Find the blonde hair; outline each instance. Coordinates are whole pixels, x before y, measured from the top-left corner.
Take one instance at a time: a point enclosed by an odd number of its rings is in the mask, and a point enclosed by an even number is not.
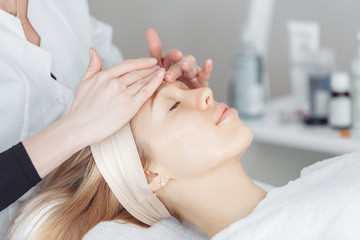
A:
[[[82,239],[89,230],[102,221],[121,220],[125,223],[132,223],[142,227],[148,227],[148,226],[134,218],[118,201],[101,175],[95,163],[91,152],[90,147],[86,147],[71,157],[65,162],[50,176],[41,192],[25,204],[17,213],[8,230],[7,238],[11,239],[18,230],[28,221],[33,218],[35,214],[39,214],[43,208],[55,202],[54,207],[48,210],[40,217],[45,219],[41,219],[37,221],[28,235],[40,240],[59,239]],[[147,165],[144,157],[140,156],[142,160],[143,166]]]

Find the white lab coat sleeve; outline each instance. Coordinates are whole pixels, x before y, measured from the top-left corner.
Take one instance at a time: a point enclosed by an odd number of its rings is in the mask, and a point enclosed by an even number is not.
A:
[[[123,57],[120,51],[112,42],[113,30],[111,26],[105,23],[98,20],[91,15],[91,20],[92,30],[93,34],[92,45],[98,52],[102,60],[103,65],[103,69],[109,68],[122,61],[123,61]]]

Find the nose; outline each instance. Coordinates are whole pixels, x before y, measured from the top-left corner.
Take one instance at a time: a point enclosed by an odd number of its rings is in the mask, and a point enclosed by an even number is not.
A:
[[[212,105],[214,100],[213,98],[213,94],[211,89],[207,87],[202,87],[204,88],[199,88],[194,91],[198,91],[197,97],[198,96],[196,104],[199,109],[202,110],[206,110]]]

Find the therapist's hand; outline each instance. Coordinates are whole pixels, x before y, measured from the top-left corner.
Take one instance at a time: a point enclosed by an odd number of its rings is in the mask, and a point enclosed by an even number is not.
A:
[[[168,52],[163,58],[162,55],[162,48],[161,41],[157,33],[154,29],[148,29],[146,33],[147,42],[150,55],[158,60],[158,65],[164,67],[167,71],[164,80],[169,83],[173,83],[178,78],[191,88],[196,88],[208,86],[208,82],[213,68],[213,64],[211,59],[207,59],[204,64],[202,70],[196,63],[196,59],[191,55],[183,57],[183,54],[179,50],[173,49]]]
[[[91,61],[83,79],[78,86],[72,106],[68,114],[50,125],[36,134],[24,140],[23,144],[40,177],[44,177],[61,164],[72,155],[78,151],[89,145],[97,142],[109,136],[126,124],[136,113],[146,100],[151,96],[161,83],[164,76],[165,70],[156,65],[156,59],[145,58],[130,60],[126,60],[109,69],[102,71],[102,66],[100,58],[94,49],[90,49]]]
[[[97,53],[94,49],[90,49],[91,60],[87,71],[83,79],[80,83],[77,89],[72,107],[68,115],[76,124],[79,128],[78,130],[81,137],[88,145],[99,141],[112,134],[119,129],[132,118],[143,104],[155,91],[161,83],[164,77],[165,70],[156,65],[157,61],[153,58],[143,58],[130,60],[126,60],[109,69],[101,71],[101,60]]]
[[[144,58],[124,61],[109,69],[102,71],[102,64],[100,58],[94,49],[90,49],[91,61],[83,79],[78,86],[71,109],[64,117],[56,121],[36,134],[24,140],[23,144],[40,177],[43,178],[72,155],[86,146],[100,141],[112,134],[122,127],[132,118],[147,99],[152,96],[163,80],[165,75],[165,69],[158,67],[156,58],[161,60],[158,64],[162,67],[168,67],[174,75],[172,79],[167,78],[168,83],[174,81],[181,76],[187,84],[191,83],[194,87],[202,85],[206,85],[212,69],[212,63],[207,61],[201,70],[196,65],[195,59],[191,57],[184,57],[175,50],[170,51],[165,57],[161,59],[161,43],[159,38],[153,47],[149,47],[151,55],[154,59]],[[187,67],[185,62],[190,63]],[[155,36],[150,34],[150,38]]]

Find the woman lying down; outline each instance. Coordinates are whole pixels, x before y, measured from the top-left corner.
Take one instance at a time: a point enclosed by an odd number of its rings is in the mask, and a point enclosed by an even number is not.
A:
[[[209,88],[190,89],[179,81],[170,85],[163,83],[153,97],[146,102],[131,122],[109,138],[95,145],[85,148],[59,167],[49,180],[42,192],[25,205],[8,231],[7,239],[81,239],[86,235],[85,239],[95,239],[97,224],[103,221],[109,221],[135,224],[146,228],[163,219],[173,216],[180,220],[186,220],[201,229],[209,238],[216,239],[359,239],[360,232],[360,154],[351,154],[321,162],[303,170],[301,178],[291,182],[283,187],[273,189],[268,193],[252,182],[242,167],[240,159],[250,144],[253,138],[251,131],[238,117],[236,110],[229,108],[224,104],[215,102]],[[124,239],[120,232],[115,239]],[[157,239],[162,239],[160,231]]]

